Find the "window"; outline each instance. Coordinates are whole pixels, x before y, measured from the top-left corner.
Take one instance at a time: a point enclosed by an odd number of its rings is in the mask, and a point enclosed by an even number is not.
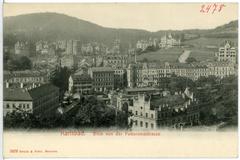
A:
[[[140,115],[143,116],[142,113],[142,111]]]
[[[148,123],[146,121],[145,126],[147,129],[148,127]]]
[[[138,115],[138,112],[136,110],[135,114]]]
[[[143,123],[144,122],[140,121],[140,127],[143,127]]]
[[[151,114],[151,118],[153,118],[153,114]]]
[[[148,113],[146,113],[146,118],[148,118]]]
[[[151,123],[151,127],[153,130],[154,126],[154,125],[155,124]]]
[[[136,119],[135,123],[136,127],[138,125],[138,121]]]
[[[9,109],[10,107],[9,103],[8,105],[7,103],[6,108]]]

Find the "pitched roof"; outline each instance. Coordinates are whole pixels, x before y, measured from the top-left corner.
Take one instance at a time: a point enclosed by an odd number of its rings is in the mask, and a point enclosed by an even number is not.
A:
[[[8,88],[4,88],[3,93],[4,98],[2,99],[5,101],[31,101],[32,99],[32,98],[29,93],[28,91],[24,91],[23,89],[18,88],[12,89]]]
[[[91,81],[91,79],[90,75],[89,75],[85,73],[81,73],[83,74],[74,74],[72,77],[74,82],[75,81],[87,81],[85,80],[90,81]]]
[[[94,67],[90,69],[94,72],[108,71],[115,71],[110,67]]]
[[[34,99],[39,98],[44,96],[50,92],[59,90],[59,88],[51,84],[43,84],[45,85],[41,85],[40,87],[37,87],[31,90],[29,90],[29,93],[33,100]]]
[[[144,91],[142,92],[147,91],[145,92],[150,91],[156,91],[159,89],[148,87],[144,87],[146,88],[128,88],[127,87],[126,92],[139,92]]]

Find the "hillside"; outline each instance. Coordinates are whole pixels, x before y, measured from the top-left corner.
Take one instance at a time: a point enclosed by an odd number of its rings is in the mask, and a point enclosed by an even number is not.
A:
[[[112,43],[113,39],[117,38],[121,39],[123,43],[134,42],[138,39],[150,36],[151,33],[143,30],[123,29],[116,29],[103,27],[96,24],[92,23],[72,17],[63,14],[51,13],[38,13],[34,14],[29,14],[16,16],[12,17],[8,17],[4,18],[4,37],[8,36],[12,34],[16,35],[16,38],[37,40],[41,39],[45,40],[68,39],[78,39],[84,42],[93,41],[100,41],[108,44]]]
[[[28,14],[10,17],[5,17],[3,26],[4,28],[4,41],[5,45],[13,45],[16,40],[25,40],[31,39],[32,41],[43,40],[78,39],[84,42],[91,42],[95,41],[104,43],[108,45],[112,43],[114,39],[119,38],[124,46],[128,46],[130,43],[135,44],[137,40],[145,38],[154,37],[159,37],[164,34],[170,32],[179,37],[183,39],[188,35],[192,36],[193,35],[195,39],[200,37],[223,38],[227,38],[237,37],[237,33],[238,21],[233,21],[225,25],[209,30],[197,30],[199,29],[185,30],[177,31],[169,30],[154,32],[150,32],[145,30],[129,29],[117,29],[104,27],[93,23],[76,18],[68,16],[63,14],[55,13],[36,13],[32,14]]]

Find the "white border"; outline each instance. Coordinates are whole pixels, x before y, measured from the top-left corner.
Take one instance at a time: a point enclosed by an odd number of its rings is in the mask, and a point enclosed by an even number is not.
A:
[[[235,3],[237,2],[239,6],[238,0],[230,0],[232,1],[226,0],[180,0],[130,0],[114,0],[116,1],[110,0],[60,0],[5,0],[5,3],[100,3],[98,2],[105,3],[121,3],[125,2],[136,3],[144,3],[149,2],[147,3],[160,2],[170,3],[193,2],[202,2],[200,3],[209,2],[231,2]],[[1,98],[0,103],[3,104],[3,58],[3,54],[1,54],[0,59],[0,100]],[[0,0],[1,3],[0,8],[2,12],[0,12],[0,27],[1,33],[0,31],[1,36],[0,43],[0,52],[3,53],[3,28],[2,24],[3,10],[3,0]],[[1,105],[0,110],[1,119],[0,124],[0,134],[3,135],[3,121],[2,117],[3,111],[3,105]],[[0,148],[1,150],[0,155],[3,159],[3,138],[1,135],[0,140],[0,144],[1,144]],[[33,159],[40,160],[45,159],[49,160],[54,159],[64,159],[62,158],[28,158],[26,159]],[[26,158],[8,158],[8,159],[17,160],[25,160]],[[87,160],[91,159],[98,160],[95,158],[82,158],[83,160]],[[238,126],[238,138],[240,137],[239,128]],[[240,101],[239,97],[240,93],[238,91],[238,102]],[[74,160],[77,158],[66,158],[70,160]],[[238,56],[238,62],[240,62],[240,56]],[[238,153],[240,153],[240,147],[238,147]],[[239,7],[238,9],[238,17],[240,12]],[[167,158],[169,159],[176,160],[176,158]],[[190,159],[200,159],[198,158],[187,158]],[[240,119],[240,116],[238,116],[238,123]],[[238,42],[240,37],[238,33]],[[239,84],[240,80],[239,78],[238,80],[238,84]],[[239,42],[238,44],[238,49],[239,47]],[[238,74],[239,76],[239,72],[238,70]],[[238,89],[239,89],[239,85],[238,85]],[[127,158],[128,160],[131,158]],[[146,160],[146,158],[142,159]],[[207,158],[205,159],[209,159],[211,158]]]

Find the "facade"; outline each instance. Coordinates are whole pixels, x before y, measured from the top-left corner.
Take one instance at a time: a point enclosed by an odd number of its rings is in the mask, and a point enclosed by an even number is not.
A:
[[[141,40],[136,43],[136,47],[137,49],[146,50],[149,45],[149,43],[145,40]]]
[[[74,65],[74,59],[73,55],[66,55],[62,57],[61,60],[61,67],[65,67],[72,68]]]
[[[29,56],[30,52],[30,46],[28,42],[27,41],[23,42],[25,41],[17,41],[15,44],[14,48],[15,50],[15,54],[18,55],[22,55]]]
[[[229,42],[227,42],[224,47],[220,47],[218,53],[216,53],[216,58],[217,56],[218,61],[226,61],[234,63],[238,62],[237,61],[237,49],[231,46]]]
[[[69,91],[70,93],[74,93],[89,94],[91,92],[92,88],[92,80],[90,76],[86,73],[82,72],[78,72],[74,74],[69,77]]]
[[[161,37],[161,42],[159,43],[159,47],[162,48],[170,48],[176,46],[180,46],[181,42],[179,38],[178,40],[173,38],[171,34],[168,35],[164,35],[166,36]]]
[[[23,89],[17,88],[19,89],[4,88],[4,92],[3,107],[4,117],[7,113],[15,111],[20,111],[22,110],[27,111],[36,115],[49,116],[51,116],[56,110],[59,105],[59,88],[53,85],[49,84],[45,84],[40,86],[29,90],[25,89]]]
[[[64,52],[68,55],[76,55],[80,53],[81,51],[81,42],[78,40],[67,40],[66,43],[66,52]]]
[[[128,63],[128,57],[129,59],[128,55],[106,55],[106,57],[104,57],[103,64],[105,66],[110,66],[121,67],[126,68]]]
[[[150,97],[149,97],[144,94],[139,94],[138,97],[134,98],[133,101],[133,106],[129,106],[129,113],[130,111],[133,115],[130,118],[130,122],[132,126],[133,129],[140,129],[142,130],[147,129],[147,130],[151,129],[156,129],[157,127],[157,116],[155,110],[151,108],[150,103]]]
[[[178,128],[185,126],[199,125],[200,108],[197,104],[197,100],[193,97],[193,93],[188,90],[190,89],[186,88],[186,90],[182,93],[175,93],[175,95],[168,95],[164,97],[161,98],[159,102],[157,99],[157,103],[153,106],[155,109],[158,117],[157,119],[157,123],[159,128],[169,127]]]
[[[89,69],[89,74],[93,81],[93,89],[96,91],[106,91],[113,90],[114,88],[114,70],[112,68],[108,67],[94,67]]]
[[[47,72],[43,71],[36,71],[30,70],[27,70],[23,71],[14,71],[12,72],[4,71],[4,86],[7,88],[26,88],[30,89],[41,85],[47,83],[48,83],[49,76]]]
[[[184,93],[177,93],[174,95],[167,95],[159,97],[159,95],[156,96],[152,95],[140,94],[136,97],[134,97],[132,106],[129,106],[129,112],[133,114],[130,118],[130,124],[134,130],[137,129],[145,130],[161,128],[167,127],[178,128],[189,125],[195,125],[199,124],[199,113],[200,109],[197,105],[197,100],[193,98],[193,92],[192,94],[187,87]]]
[[[115,69],[114,70],[114,88],[117,89],[121,89],[127,87],[127,78],[126,71],[125,69],[117,68]]]
[[[67,46],[67,41],[65,40],[60,40],[62,41],[57,41],[56,44],[56,49],[66,50]]]
[[[94,50],[94,49],[91,43],[87,43],[89,44],[85,44],[81,46],[81,53],[84,55],[89,55],[93,54]]]
[[[144,51],[149,47],[154,47],[154,48],[158,47],[158,41],[160,41],[156,38],[150,38],[147,40],[141,40],[137,41],[136,46],[137,49],[142,49],[140,50]]]
[[[35,43],[36,47],[36,53],[38,54],[45,55],[49,55],[47,54],[51,55],[55,55],[55,51],[56,47],[55,44],[50,43],[46,41],[39,41]]]
[[[32,113],[33,113],[33,103],[32,98],[29,93],[30,92],[24,92],[24,90],[19,88],[17,89],[4,88],[3,103],[3,116],[6,116],[7,113],[10,113],[17,110],[18,109]]]
[[[159,82],[160,78],[165,77],[170,77],[174,75],[177,76],[185,77],[189,78],[193,80],[196,80],[201,77],[215,76],[221,78],[223,78],[232,75],[236,75],[236,65],[230,62],[209,62],[207,63],[195,63],[187,64],[171,63],[173,64],[166,63],[164,64],[146,63],[130,64],[128,68],[127,69],[127,77],[128,87],[132,88],[137,87],[154,87],[159,85]]]

